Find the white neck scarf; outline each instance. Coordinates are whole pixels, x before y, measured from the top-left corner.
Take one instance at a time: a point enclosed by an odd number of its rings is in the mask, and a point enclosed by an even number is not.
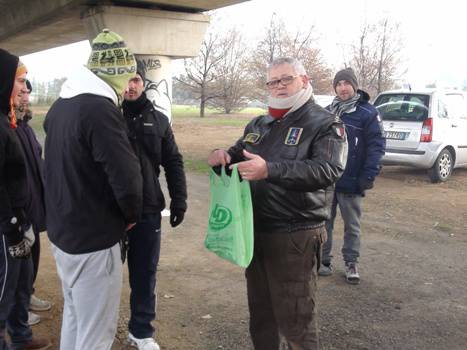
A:
[[[289,114],[293,112],[303,106],[313,95],[313,90],[311,84],[307,84],[306,88],[302,89],[295,94],[291,96],[284,98],[275,98],[271,96],[268,97],[268,107],[276,109],[289,109],[284,117]]]

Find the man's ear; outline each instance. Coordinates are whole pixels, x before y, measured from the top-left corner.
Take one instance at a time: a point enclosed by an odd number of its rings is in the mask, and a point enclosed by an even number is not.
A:
[[[303,84],[303,88],[306,88],[311,81],[311,79],[307,76],[309,75],[301,75],[301,77]]]

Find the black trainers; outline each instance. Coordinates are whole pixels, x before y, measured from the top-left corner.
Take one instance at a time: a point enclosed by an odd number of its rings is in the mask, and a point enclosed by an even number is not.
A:
[[[349,284],[359,284],[360,282],[360,277],[358,272],[357,263],[353,262],[350,262],[345,264],[345,268],[346,280]]]

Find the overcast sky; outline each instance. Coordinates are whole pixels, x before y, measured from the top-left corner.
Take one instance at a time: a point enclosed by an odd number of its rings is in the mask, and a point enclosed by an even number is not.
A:
[[[387,17],[394,21],[400,22],[400,34],[403,39],[403,70],[407,69],[407,74],[403,77],[414,86],[419,86],[436,81],[449,85],[461,84],[467,76],[467,46],[465,42],[467,31],[463,1],[452,0],[434,1],[410,0],[354,0],[350,1],[336,0],[289,0],[285,1],[271,0],[253,0],[241,4],[230,6],[218,11],[226,25],[236,25],[243,30],[247,36],[254,38],[262,36],[265,27],[274,13],[285,19],[288,27],[293,28],[302,25],[314,24],[318,41],[325,59],[336,70],[341,68],[342,52],[356,36],[365,21],[371,22],[380,18]],[[29,68],[29,77],[41,80],[48,80],[65,76],[75,67],[86,62],[90,51],[88,42],[81,42],[21,57]],[[179,69],[180,65],[175,62],[174,69]]]

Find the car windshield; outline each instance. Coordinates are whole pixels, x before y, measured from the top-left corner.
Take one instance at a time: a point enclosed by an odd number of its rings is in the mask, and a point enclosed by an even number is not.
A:
[[[424,121],[428,116],[428,109],[430,97],[429,95],[417,94],[384,94],[379,96],[376,100],[374,104],[383,120],[415,121]]]

